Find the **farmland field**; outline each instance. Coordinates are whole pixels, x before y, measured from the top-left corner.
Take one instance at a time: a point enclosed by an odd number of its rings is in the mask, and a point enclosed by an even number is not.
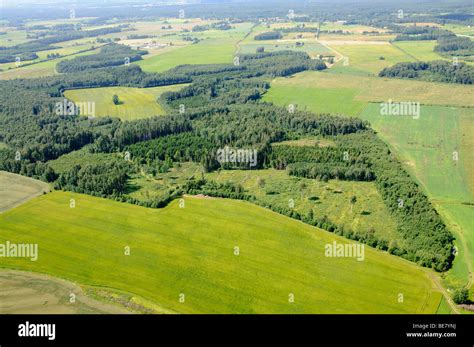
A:
[[[406,314],[408,330],[428,332],[414,314],[444,314],[443,323],[474,316],[474,12],[470,0],[378,1],[238,0],[184,1],[98,0],[4,0],[0,12],[0,320],[4,314],[135,314],[124,318],[132,323],[152,315],[167,315],[166,320],[183,319],[183,314],[366,314],[368,325],[356,316],[347,324],[316,316],[337,329],[334,336],[404,343],[416,334],[392,333],[398,327],[374,314]],[[112,317],[115,336],[123,317]],[[460,322],[456,344],[466,335]],[[38,257],[24,253],[31,250],[28,246],[38,247]],[[109,341],[111,337],[105,326],[97,325]],[[0,347],[10,345],[1,332]]]
[[[456,281],[465,282],[472,270],[474,251],[474,233],[473,224],[474,206],[462,204],[474,202],[472,166],[472,143],[466,139],[471,139],[474,132],[474,108],[457,108],[433,106],[422,106],[419,120],[410,117],[380,116],[378,104],[370,104],[359,117],[369,120],[372,125],[380,134],[395,150],[407,169],[411,171],[424,188],[445,220],[457,234],[459,254],[452,271]],[[453,152],[457,153],[458,160],[454,160]]]
[[[105,116],[118,117],[123,120],[129,120],[153,117],[159,115],[164,115],[165,111],[156,99],[163,93],[169,91],[177,91],[186,85],[170,85],[172,86],[145,88],[117,87],[94,88],[67,90],[64,95],[75,102],[95,102],[95,115],[99,117]],[[121,103],[118,105],[113,104],[113,95],[117,95]]]
[[[106,287],[132,293],[176,312],[291,313],[357,312],[412,313],[435,312],[442,296],[435,290],[424,269],[398,258],[366,247],[364,262],[351,258],[324,258],[324,245],[333,242],[348,243],[345,239],[244,202],[216,199],[185,198],[184,210],[176,200],[163,210],[148,209],[72,193],[55,192],[38,198],[0,216],[1,241],[39,243],[39,257],[37,261],[9,258],[1,266],[45,273],[86,285]],[[68,202],[73,197],[77,206],[71,210]],[[397,302],[399,292],[404,294],[404,303]],[[292,292],[296,301],[290,304],[288,297]],[[130,246],[130,255],[125,255],[124,248]],[[184,294],[185,302],[179,302],[180,294]],[[239,255],[234,255],[235,247],[239,247]]]
[[[4,171],[0,171],[0,213],[12,208],[50,190],[49,185],[43,182],[19,175],[10,173]]]
[[[325,72],[311,72],[300,73],[288,78],[277,78],[272,81],[270,90],[264,95],[263,100],[282,105],[294,104],[302,108],[306,107],[308,110],[319,113],[329,112],[355,116],[360,113],[368,102],[384,102],[390,99],[394,101],[416,101],[422,104],[458,106],[474,106],[474,99],[464,97],[470,93],[469,86],[396,79],[389,79],[365,76],[355,77],[348,75]]]
[[[201,42],[197,44],[187,46],[168,52],[135,63],[140,66],[144,71],[153,72],[163,72],[179,65],[190,64],[207,64],[232,63],[233,56],[235,49],[235,41],[227,39],[209,41],[209,40]]]
[[[13,67],[10,69],[6,69],[0,73],[0,80],[5,80],[19,78],[35,78],[40,77],[51,76],[56,74],[56,64],[63,60],[72,59],[76,57],[93,54],[97,52],[97,50],[90,50],[72,55],[70,56],[62,57],[39,62],[34,64],[28,65],[27,66],[25,62],[25,66],[21,66],[17,68],[12,64],[8,64]]]
[[[356,44],[347,43],[343,41],[340,44],[335,41],[328,45],[348,59],[345,66],[342,60],[335,69],[333,69],[334,72],[343,73],[352,73],[370,75],[376,75],[385,67],[393,65],[399,62],[413,61],[414,59],[390,44],[388,42],[384,44],[360,44],[360,41]]]
[[[304,46],[296,46],[295,41],[289,41],[279,40],[275,41],[260,43],[251,43],[240,45],[238,53],[244,54],[255,53],[257,48],[262,48],[263,46],[265,52],[271,52],[285,50],[300,51],[308,53],[310,56],[314,57],[320,54],[326,54],[331,53],[331,50],[326,48],[326,47],[315,41],[311,41],[299,40],[298,41],[304,42]]]
[[[28,272],[9,270],[0,270],[0,314],[72,314],[77,313],[82,314],[105,313],[129,313],[131,312],[122,308],[95,300],[85,296],[83,291],[78,285],[62,280],[41,274],[37,274]],[[71,293],[73,293],[75,302],[70,303]]]
[[[417,60],[421,61],[425,61],[447,59],[442,56],[435,52],[434,53],[434,48],[436,44],[436,41],[425,40],[423,41],[397,41],[393,42],[393,45],[398,48],[411,57]]]

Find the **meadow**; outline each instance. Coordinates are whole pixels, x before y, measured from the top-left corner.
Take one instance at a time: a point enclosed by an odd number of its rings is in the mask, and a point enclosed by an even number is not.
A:
[[[471,86],[398,79],[390,79],[366,76],[355,77],[350,75],[333,73],[331,71],[323,72],[307,71],[285,78],[277,78],[272,81],[270,90],[263,96],[263,101],[273,102],[278,105],[285,105],[294,104],[298,107],[307,109],[317,113],[328,113],[358,116],[369,102],[385,102],[389,100],[398,101],[412,101],[427,105],[460,106],[474,107],[474,99],[465,97],[471,93]]]
[[[152,302],[167,310],[186,313],[435,313],[442,297],[429,278],[429,271],[394,256],[365,247],[365,261],[358,261],[354,258],[325,258],[325,245],[335,242],[347,244],[345,239],[245,202],[220,199],[185,197],[183,209],[177,199],[162,210],[150,209],[74,193],[54,192],[35,199],[0,216],[0,241],[39,243],[39,259],[35,262],[21,258],[4,258],[0,266],[44,273],[97,288],[123,291]],[[71,198],[75,199],[76,208],[69,208]],[[294,302],[289,302],[290,294],[294,294]],[[399,294],[403,294],[403,302],[399,302]]]
[[[359,116],[369,121],[374,129],[378,131],[380,136],[394,149],[400,159],[423,187],[437,209],[456,236],[459,253],[452,269],[446,278],[448,285],[453,285],[466,283],[471,274],[474,261],[474,231],[473,226],[474,205],[467,205],[462,203],[474,203],[474,177],[472,173],[472,135],[474,131],[474,108],[458,108],[434,106],[422,106],[419,119],[401,116],[380,116],[379,104],[370,104]],[[458,157],[456,161],[454,155]]]
[[[369,121],[371,125],[393,149],[405,166],[424,188],[436,208],[457,238],[458,255],[452,269],[444,278],[446,285],[451,288],[471,282],[474,250],[473,213],[472,205],[462,204],[474,201],[474,156],[473,151],[474,115],[472,98],[466,98],[470,87],[437,83],[403,80],[394,80],[371,77],[359,77],[355,79],[349,76],[317,72],[305,72],[290,78],[278,78],[273,81],[272,86],[262,100],[283,105],[296,104],[298,108],[303,108],[320,113],[328,112],[356,116]],[[385,116],[380,116],[380,105],[369,101],[386,101],[390,99],[397,101],[415,101],[423,104],[442,105],[447,106],[422,106],[420,118]],[[453,160],[453,154],[456,150],[459,161]]]
[[[437,41],[425,40],[422,41],[396,41],[392,43],[393,45],[412,58],[419,61],[445,60],[448,58],[446,58],[433,51]]]
[[[314,216],[319,217],[327,216],[331,221],[344,228],[364,233],[372,227],[379,237],[389,239],[396,238],[396,223],[387,211],[383,201],[374,184],[370,182],[355,182],[332,180],[325,182],[317,180],[288,176],[285,170],[266,169],[266,170],[225,170],[212,173],[205,176],[220,183],[230,182],[242,185],[248,194],[256,196],[259,201],[276,206],[287,208],[292,204],[297,212],[307,214],[309,210],[313,210]],[[351,207],[350,200],[351,196],[356,196],[358,202]]]
[[[321,54],[326,55],[330,54],[333,52],[323,45],[316,41],[299,40],[291,41],[280,41],[276,40],[271,42],[265,41],[261,43],[251,43],[239,45],[238,54],[249,54],[256,53],[257,48],[262,48],[263,46],[265,52],[274,52],[276,51],[287,50],[305,52],[309,54],[313,58]],[[304,42],[304,46],[296,46],[296,41],[300,42]]]
[[[154,116],[163,115],[166,113],[162,106],[158,103],[157,99],[162,93],[170,91],[176,91],[187,85],[186,84],[147,88],[117,87],[92,88],[68,90],[63,93],[69,99],[75,102],[95,102],[95,112],[97,117],[109,116],[113,117],[117,117],[123,120],[129,120],[153,117]],[[120,104],[115,105],[113,101],[113,95],[119,96]]]
[[[69,54],[66,56],[48,60],[47,61],[43,51],[38,53],[39,58],[34,61],[29,61],[18,67],[15,66],[15,63],[2,64],[3,71],[0,72],[0,80],[5,80],[19,78],[34,78],[50,76],[57,74],[56,69],[56,64],[63,60],[72,59],[76,57],[93,54],[97,52],[97,49],[89,50],[92,46],[88,45],[84,45],[76,47],[60,48],[44,52],[52,53]],[[83,50],[87,50],[88,51],[80,52]]]
[[[401,62],[413,61],[414,59],[387,42],[372,44],[361,43],[361,41],[350,42],[342,41],[341,42],[334,41],[330,42],[326,42],[328,46],[334,49],[345,57],[347,57],[346,64],[342,60],[333,70],[333,72],[371,76],[376,75],[384,68],[395,64]]]
[[[201,32],[191,32],[187,35],[198,38],[202,40],[195,44],[190,44],[147,57],[143,61],[136,62],[144,71],[151,72],[163,72],[179,65],[190,64],[215,64],[226,63],[231,64],[239,42],[245,37],[252,26],[248,23],[243,23],[232,29],[224,31],[220,30],[208,30]],[[182,40],[182,34],[178,35],[166,37],[166,42],[178,39]]]

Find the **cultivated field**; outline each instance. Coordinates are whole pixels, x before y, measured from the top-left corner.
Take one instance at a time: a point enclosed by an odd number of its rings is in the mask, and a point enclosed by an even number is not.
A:
[[[85,295],[81,287],[76,284],[42,274],[11,270],[4,270],[0,269],[0,314],[89,314],[98,313],[130,313],[132,312],[118,306],[109,304],[95,300]]]
[[[450,281],[465,283],[474,264],[474,205],[467,205],[462,203],[474,203],[474,177],[472,173],[473,159],[472,135],[474,131],[474,108],[459,108],[432,106],[433,107],[422,106],[419,120],[401,116],[380,116],[378,104],[370,104],[359,117],[369,120],[373,128],[377,130],[382,138],[392,146],[408,170],[412,172],[428,194],[446,222],[456,234],[459,253],[457,257],[451,275],[455,276]],[[458,160],[454,160],[453,155],[457,155]]]
[[[43,182],[19,175],[3,171],[0,171],[0,213],[6,211],[27,201],[37,196],[50,191],[49,185]]]
[[[163,72],[179,65],[190,64],[208,64],[231,63],[234,55],[236,41],[231,39],[220,39],[218,40],[205,40],[193,45],[190,45],[154,56],[136,63],[138,65],[145,71],[150,72]]]
[[[123,120],[129,120],[153,117],[153,116],[164,115],[165,111],[156,99],[163,93],[169,91],[177,91],[186,85],[182,84],[169,86],[148,88],[114,87],[80,89],[68,90],[64,92],[65,96],[75,102],[95,102],[95,112],[98,117],[106,116],[117,117]],[[113,102],[113,95],[118,95],[121,104],[115,105]]]
[[[422,41],[397,41],[393,42],[393,45],[398,48],[406,54],[412,58],[419,61],[445,60],[448,59],[444,57],[433,51],[437,41],[424,40]]]
[[[348,58],[345,64],[342,60],[333,70],[342,73],[362,75],[377,75],[384,67],[391,66],[397,63],[402,62],[413,61],[414,59],[387,42],[382,44],[361,44],[359,40],[354,42],[348,41],[332,41],[328,46]]]
[[[359,114],[369,102],[385,102],[389,100],[398,101],[411,101],[429,105],[464,106],[474,107],[474,98],[465,98],[472,93],[471,86],[398,79],[391,79],[366,76],[353,77],[355,76],[326,72],[309,71],[300,73],[288,78],[277,78],[272,81],[270,90],[264,95],[263,100],[280,105],[294,104],[302,108],[307,107],[308,110],[320,113],[342,114],[355,116]]]
[[[5,258],[1,265],[45,273],[86,285],[101,286],[132,293],[169,310],[186,313],[375,313],[435,313],[442,295],[435,291],[427,270],[398,258],[366,247],[364,261],[358,261],[354,258],[328,258],[324,256],[325,245],[335,241],[345,244],[347,240],[245,202],[220,199],[186,197],[182,209],[176,200],[167,208],[160,210],[149,209],[73,193],[54,192],[23,205],[0,216],[1,241],[39,243],[39,259],[35,262],[20,258]],[[72,210],[68,204],[71,198],[76,199],[76,207]],[[294,302],[289,302],[290,294],[294,294]],[[399,294],[403,294],[403,302],[399,302]],[[127,246],[131,252],[126,255]]]

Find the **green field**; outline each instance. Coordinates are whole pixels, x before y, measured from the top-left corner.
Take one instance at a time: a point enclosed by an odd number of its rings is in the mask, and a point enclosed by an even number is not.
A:
[[[352,74],[352,73],[370,75],[377,75],[384,67],[391,66],[400,62],[404,62],[413,61],[414,59],[387,42],[382,44],[363,44],[359,42],[356,44],[335,44],[336,42],[328,46],[334,49],[345,57],[348,57],[347,65],[344,67],[342,60],[333,70],[332,72]]]
[[[277,78],[272,81],[270,90],[264,95],[263,100],[280,105],[296,104],[299,108],[304,108],[317,113],[329,113],[355,116],[359,114],[369,102],[385,102],[389,100],[400,101],[411,101],[431,105],[468,106],[474,107],[474,98],[466,98],[471,92],[471,86],[397,79],[392,79],[364,76],[353,77],[355,76],[326,72],[307,71],[288,77]]]
[[[243,54],[247,54],[256,53],[256,49],[259,47],[263,47],[265,52],[272,52],[285,50],[289,50],[303,52],[309,53],[308,54],[313,57],[322,54],[327,54],[332,52],[332,51],[319,43],[315,41],[297,40],[293,41],[272,41],[270,42],[266,41],[262,42],[256,41],[251,43],[240,45],[238,53]],[[304,42],[304,46],[296,46],[297,41]]]
[[[136,63],[138,65],[145,71],[150,72],[163,72],[179,65],[190,64],[207,64],[232,63],[234,54],[236,48],[235,45],[236,41],[232,39],[220,39],[210,40],[211,39],[202,41],[197,44],[190,45],[145,59]]]
[[[325,215],[332,221],[338,225],[359,232],[367,232],[371,227],[379,237],[387,239],[396,239],[396,224],[386,209],[383,201],[372,182],[354,182],[331,180],[327,182],[290,176],[283,170],[266,169],[268,170],[234,170],[215,172],[208,175],[210,179],[223,183],[230,182],[242,185],[248,194],[254,195],[259,200],[268,204],[285,208],[289,207],[290,199],[294,204],[294,209],[299,213],[307,214],[310,209],[314,211],[314,216],[321,217]],[[356,196],[359,202],[351,209],[350,196]],[[263,180],[264,184],[258,185]]]
[[[425,40],[421,41],[397,41],[393,42],[393,45],[414,59],[420,61],[426,61],[446,59],[434,51],[434,48],[436,44],[436,41]]]
[[[0,213],[8,210],[29,200],[50,190],[49,185],[43,182],[26,177],[4,171],[0,171]]]
[[[276,80],[271,86],[270,90],[265,94],[263,100],[269,102],[279,105],[286,105],[294,104],[300,109],[306,109],[312,112],[351,115],[357,115],[366,107],[366,102],[355,100],[358,94],[358,90],[354,88],[327,88],[321,89],[316,87],[294,86],[290,86],[284,85],[284,80]]]
[[[166,209],[155,210],[72,193],[55,192],[36,199],[5,213],[0,216],[0,241],[38,243],[39,259],[35,262],[22,258],[3,258],[1,267],[24,269],[48,274],[90,286],[128,292],[169,310],[186,313],[373,313],[435,313],[442,297],[428,277],[430,271],[398,258],[367,247],[365,251],[365,261],[358,261],[354,258],[329,258],[324,256],[325,245],[332,242],[347,243],[345,239],[245,202],[221,199],[185,198],[184,208],[179,208],[179,201],[174,201]],[[68,204],[71,198],[76,199],[76,207],[72,210]],[[289,302],[289,294],[294,294],[294,303]],[[125,255],[126,246],[130,247],[130,255]],[[399,294],[403,295],[403,303],[398,302]]]
[[[461,204],[465,202],[474,202],[474,177],[472,173],[473,157],[472,135],[474,131],[474,108],[457,108],[433,106],[422,106],[419,120],[401,116],[380,116],[378,104],[370,104],[359,117],[370,121],[373,128],[377,130],[382,138],[392,146],[407,169],[411,171],[424,188],[432,200],[435,206],[457,237],[457,246],[459,250],[453,269],[447,279],[448,285],[465,284],[474,263],[474,206]],[[453,151],[458,152],[458,160],[453,160]]]
[[[92,50],[88,51],[79,53],[69,56],[52,59],[29,65],[20,66],[19,68],[15,67],[15,63],[3,64],[3,65],[12,67],[11,69],[7,69],[3,66],[4,71],[0,72],[0,80],[3,80],[19,78],[35,78],[40,77],[51,76],[56,74],[56,64],[63,60],[72,59],[76,57],[93,54],[97,52],[97,50]],[[67,53],[72,48],[62,49]],[[49,52],[61,51],[61,49],[56,50],[52,50]],[[30,62],[25,62],[26,64]]]
[[[185,84],[160,87],[146,88],[116,87],[111,87],[68,90],[64,92],[65,96],[75,102],[95,102],[95,114],[97,117],[108,116],[117,117],[123,120],[129,120],[153,117],[159,115],[164,115],[165,111],[156,99],[163,93],[169,91],[176,91],[184,87]],[[121,104],[117,105],[113,104],[113,95],[118,95]]]
[[[71,152],[67,154],[61,156],[57,159],[49,161],[48,163],[56,173],[63,173],[72,170],[74,166],[78,165],[82,165],[85,163],[93,165],[104,164],[109,165],[118,160],[119,159],[123,160],[123,155],[115,153],[90,153],[88,146],[86,146],[79,150]]]

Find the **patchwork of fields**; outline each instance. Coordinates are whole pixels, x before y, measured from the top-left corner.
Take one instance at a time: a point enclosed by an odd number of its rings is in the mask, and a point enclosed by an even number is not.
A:
[[[467,86],[438,83],[368,77],[360,77],[354,78],[347,75],[324,72],[304,72],[293,77],[275,79],[263,100],[283,105],[294,104],[298,107],[319,113],[329,113],[356,116],[369,121],[371,125],[393,149],[405,166],[422,185],[438,211],[456,236],[458,252],[453,268],[444,279],[448,287],[472,283],[472,277],[474,248],[473,207],[465,203],[472,203],[474,198],[473,153],[474,113],[472,98],[464,97],[472,93],[471,87]],[[419,120],[409,116],[381,116],[379,102],[388,100],[417,102],[440,106],[422,106]],[[452,160],[456,154],[459,160]]]
[[[394,256],[365,247],[365,261],[359,261],[354,258],[325,258],[325,245],[335,242],[345,244],[350,241],[245,202],[220,199],[185,198],[183,209],[176,200],[164,209],[149,209],[73,193],[55,192],[38,198],[0,216],[1,241],[38,243],[39,257],[36,262],[20,258],[5,258],[1,266],[45,273],[89,286],[97,286],[127,292],[143,298],[169,310],[185,313],[428,313],[436,313],[442,295],[435,290],[426,270]],[[76,207],[71,209],[68,204],[71,198],[75,199]],[[294,294],[295,302],[289,302],[289,294]],[[403,294],[403,302],[399,302],[399,294]],[[126,246],[131,253],[126,255]]]
[[[285,107],[289,105],[317,113],[338,114],[367,120],[424,190],[456,239],[456,256],[452,269],[440,275],[393,255],[365,246],[365,258],[362,262],[350,257],[325,257],[325,247],[335,242],[346,245],[352,241],[244,201],[213,198],[201,195],[174,200],[166,208],[153,209],[75,193],[58,191],[50,193],[50,185],[25,177],[0,171],[0,242],[38,243],[40,259],[2,258],[0,262],[0,313],[407,313],[452,313],[446,290],[467,286],[473,298],[474,241],[474,102],[472,86],[376,77],[382,69],[398,63],[448,59],[433,51],[437,41],[391,41],[396,35],[380,28],[331,22],[320,23],[322,30],[340,30],[344,33],[322,33],[317,40],[314,31],[284,33],[280,40],[255,40],[254,35],[280,28],[296,28],[297,23],[265,23],[235,22],[230,30],[193,29],[214,24],[217,20],[169,18],[165,20],[133,22],[118,33],[57,43],[54,49],[38,52],[38,58],[17,68],[13,62],[0,64],[0,80],[57,76],[56,64],[63,60],[96,53],[105,40],[148,50],[149,54],[135,62],[143,71],[161,73],[183,64],[231,64],[235,55],[253,53],[260,47],[266,52],[286,50],[307,52],[312,58],[334,56],[336,61],[325,72],[308,71],[273,79],[262,101]],[[145,173],[160,161],[140,166],[126,178],[127,188],[122,197],[145,201],[158,200],[191,178],[201,177],[220,183],[232,182],[264,204],[285,208],[291,200],[296,212],[324,217],[340,226],[359,232],[373,231],[379,237],[397,241],[397,227],[373,182],[305,179],[289,176],[284,170],[222,170],[204,172],[202,163],[181,162],[165,172]],[[157,101],[162,93],[181,89],[188,84],[149,88],[113,87],[65,90],[64,96],[75,102],[93,102],[96,117],[112,116],[127,121],[166,115],[165,106]],[[57,174],[66,173],[77,165],[112,164],[122,153],[89,153],[88,145],[48,162]],[[421,102],[421,117],[380,116],[380,103],[390,101]],[[72,24],[75,20],[29,22],[22,30],[3,27],[8,32],[0,37],[0,47],[29,41],[26,34],[34,31],[30,25]],[[301,138],[283,142],[291,146],[334,146],[333,141],[320,138]],[[474,30],[450,23],[444,27],[465,36],[474,36]],[[78,302],[72,306],[68,301],[70,292],[77,293]],[[119,105],[113,102],[113,95],[119,96]],[[63,55],[48,60],[47,54]],[[9,148],[4,142],[0,142],[0,149]],[[70,208],[70,199],[74,199],[76,207]],[[99,24],[86,29],[105,28]],[[351,205],[353,195],[358,201]]]
[[[474,203],[474,177],[472,169],[473,164],[472,137],[474,130],[474,112],[472,108],[458,108],[434,106],[422,106],[419,120],[401,116],[380,116],[379,104],[371,104],[360,114],[360,118],[367,119],[384,140],[390,144],[407,168],[421,184],[446,222],[456,234],[457,238],[458,255],[451,273],[454,278],[447,278],[451,282],[465,282],[467,278],[472,278],[474,259],[474,231],[473,226],[474,205],[466,205],[466,203]]]
[[[369,102],[406,101],[418,102],[422,104],[431,105],[474,107],[474,98],[465,98],[472,93],[470,86],[397,79],[389,79],[366,76],[359,76],[355,78],[349,75],[324,72],[306,71],[287,78],[277,78],[273,80],[269,91],[264,95],[263,100],[280,105],[294,104],[298,107],[302,108],[306,107],[309,111],[320,113],[342,114],[357,117]]]

